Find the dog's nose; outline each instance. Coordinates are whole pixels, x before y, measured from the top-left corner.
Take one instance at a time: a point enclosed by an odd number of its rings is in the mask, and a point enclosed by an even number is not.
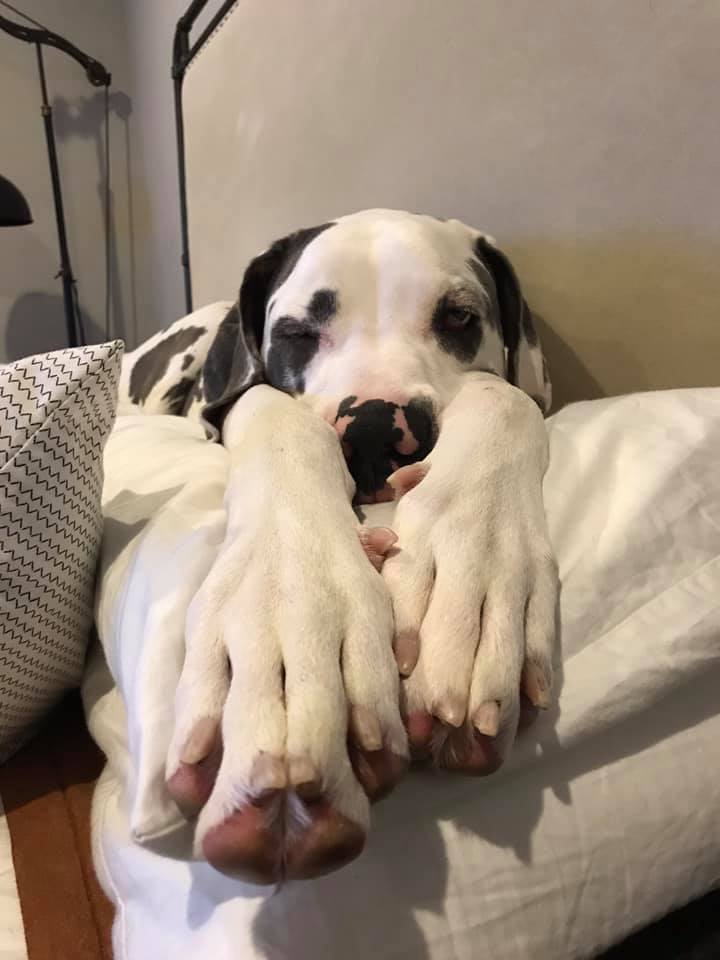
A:
[[[400,467],[422,459],[430,452],[437,438],[437,422],[431,401],[425,397],[412,398],[405,406],[376,397],[360,401],[357,396],[348,396],[340,403],[334,425],[341,441],[350,472],[356,484],[360,502],[367,502],[392,498],[392,491],[386,484],[387,477]]]

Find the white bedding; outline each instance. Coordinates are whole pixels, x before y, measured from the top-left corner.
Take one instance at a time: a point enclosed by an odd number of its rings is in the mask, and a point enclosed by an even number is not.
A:
[[[83,691],[91,729],[110,761],[93,801],[95,857],[101,881],[118,907],[114,939],[117,958],[236,958],[464,960],[471,958],[558,960],[588,956],[720,882],[720,503],[720,389],[637,395],[568,406],[548,422],[552,457],[544,491],[562,578],[562,659],[560,704],[522,737],[505,769],[483,782],[413,773],[375,812],[369,847],[358,861],[327,879],[287,886],[275,893],[229,880],[203,864],[186,861],[189,834],[162,791],[164,753],[171,733],[172,689],[181,664],[183,609],[219,546],[223,527],[222,492],[227,465],[222,448],[204,442],[198,427],[176,417],[121,417],[106,450],[106,539],[98,608],[99,630],[113,677],[97,651]]]
[[[17,887],[9,831],[2,801],[0,796],[0,960],[27,960],[27,951],[20,904]]]

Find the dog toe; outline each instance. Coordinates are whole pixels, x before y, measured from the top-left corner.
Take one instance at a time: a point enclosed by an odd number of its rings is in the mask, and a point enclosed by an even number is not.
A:
[[[365,845],[366,833],[363,827],[338,811],[324,799],[306,805],[305,810],[309,819],[305,827],[297,833],[290,832],[285,853],[285,875],[291,879],[311,879],[331,872],[349,863],[361,853]]]
[[[405,774],[409,762],[407,756],[399,756],[386,747],[371,751],[363,749],[351,742],[347,746],[353,770],[367,797],[373,804],[390,793]]]
[[[264,885],[276,883],[281,879],[283,864],[283,836],[279,821],[278,811],[279,797],[267,798],[257,803],[247,803],[207,831],[202,838],[201,847],[205,859],[219,871],[247,882]]]
[[[169,792],[180,811],[188,819],[195,817],[207,802],[212,792],[222,756],[222,747],[218,744],[208,756],[195,763],[180,763],[176,770],[166,783]]]

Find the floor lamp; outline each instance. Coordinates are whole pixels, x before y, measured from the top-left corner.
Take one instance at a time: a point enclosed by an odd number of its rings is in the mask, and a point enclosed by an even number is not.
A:
[[[25,198],[18,188],[10,181],[0,175],[0,227],[21,226],[29,224],[33,222],[29,206]]]
[[[110,87],[111,76],[102,64],[85,54],[64,38],[48,30],[3,1],[1,5],[12,10],[32,23],[35,27],[28,27],[0,16],[0,29],[15,38],[34,45],[36,49],[42,100],[41,109],[45,132],[56,219],[60,257],[59,277],[61,277],[68,344],[73,347],[83,344],[85,339],[77,298],[76,283],[72,270],[67,240],[66,226],[58,164],[53,121],[52,108],[49,104],[42,50],[43,46],[51,46],[66,53],[84,67],[89,82],[96,87]],[[11,183],[3,178],[0,199],[8,201],[12,209],[11,188],[25,201]],[[106,124],[108,119],[106,94]],[[30,212],[25,202],[28,218]],[[105,213],[109,218],[109,210]],[[14,201],[17,206],[17,196]]]

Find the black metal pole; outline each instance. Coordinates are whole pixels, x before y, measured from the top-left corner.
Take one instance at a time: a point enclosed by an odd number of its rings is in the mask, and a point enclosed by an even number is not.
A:
[[[179,190],[181,226],[181,261],[183,273],[186,313],[192,312],[192,289],[190,263],[188,218],[187,205],[184,124],[182,105],[182,75],[174,77],[175,112],[177,147]]]
[[[196,12],[195,8],[201,8],[206,5],[200,0],[196,0],[177,23],[173,47],[172,75],[174,88],[174,97],[178,175],[181,227],[181,263],[183,274],[186,313],[191,313],[193,308],[189,245],[189,237],[186,180],[184,121],[182,99],[182,88],[189,50],[189,35]]]
[[[68,341],[69,346],[74,347],[79,345],[80,341],[77,318],[75,309],[74,286],[76,282],[72,270],[68,245],[59,171],[54,132],[52,109],[49,103],[41,45],[37,43],[36,48],[42,96],[41,110],[46,137],[60,253],[60,266],[59,273],[62,283],[64,307]]]

